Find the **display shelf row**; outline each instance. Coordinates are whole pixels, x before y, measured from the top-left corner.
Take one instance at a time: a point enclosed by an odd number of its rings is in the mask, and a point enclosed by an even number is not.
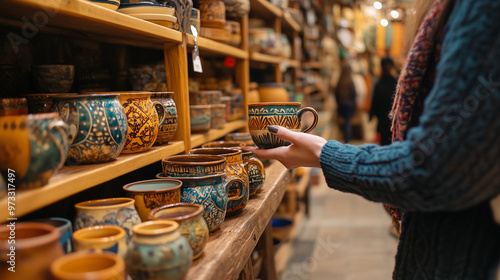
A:
[[[264,54],[257,52],[251,52],[250,55],[250,60],[255,62],[259,62],[271,64],[281,64],[283,63],[289,67],[293,67],[294,68],[299,67],[300,64],[298,60],[288,59],[283,57],[275,56]]]
[[[280,8],[265,0],[251,0],[250,5],[252,13],[258,15],[262,18],[275,18],[282,19],[282,26],[285,31],[292,31],[298,32],[301,30],[301,26],[291,17],[289,13],[283,12]]]
[[[8,218],[20,217],[97,185],[118,177],[140,168],[161,160],[163,157],[182,153],[185,149],[185,145],[184,141],[176,141],[163,146],[153,146],[149,151],[136,154],[122,154],[115,161],[98,164],[67,166],[62,167],[50,180],[49,184],[40,188],[31,190],[15,191],[15,210],[11,216],[8,211],[0,211],[0,223],[7,221]],[[233,131],[244,128],[247,122],[241,121],[235,121],[226,124],[223,129],[215,129],[203,134],[193,135],[190,140],[193,146],[198,146],[206,142],[215,140]],[[1,209],[8,209],[8,198],[5,197],[0,200],[0,205]]]

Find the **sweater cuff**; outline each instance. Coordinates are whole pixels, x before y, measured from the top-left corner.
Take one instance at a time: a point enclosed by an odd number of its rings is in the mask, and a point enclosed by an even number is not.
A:
[[[354,173],[355,166],[353,160],[357,151],[359,148],[355,146],[342,144],[334,140],[329,140],[323,147],[320,156],[320,164],[323,171],[326,177],[336,181],[335,188],[342,187],[338,184],[345,185],[340,182],[347,182],[352,181]]]

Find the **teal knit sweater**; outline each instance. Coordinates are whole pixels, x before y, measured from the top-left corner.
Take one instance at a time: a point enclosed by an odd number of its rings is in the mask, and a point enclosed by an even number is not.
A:
[[[500,232],[492,217],[489,200],[500,193],[500,0],[457,0],[445,27],[445,33],[440,61],[437,66],[437,75],[433,88],[424,101],[424,110],[417,125],[410,129],[404,142],[398,142],[388,146],[365,145],[361,146],[343,145],[336,141],[329,141],[322,150],[320,158],[321,165],[329,187],[346,192],[354,193],[373,201],[388,203],[403,209],[402,230],[393,279],[492,279],[500,259]]]

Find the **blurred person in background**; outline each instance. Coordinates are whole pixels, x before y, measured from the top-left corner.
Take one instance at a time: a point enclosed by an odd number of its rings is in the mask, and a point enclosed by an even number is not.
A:
[[[343,61],[342,70],[335,91],[335,97],[337,104],[337,109],[338,115],[342,117],[344,121],[343,126],[344,142],[347,143],[349,142],[351,136],[352,126],[351,121],[354,114],[356,110],[356,91],[352,75],[352,71],[351,67],[347,61]]]

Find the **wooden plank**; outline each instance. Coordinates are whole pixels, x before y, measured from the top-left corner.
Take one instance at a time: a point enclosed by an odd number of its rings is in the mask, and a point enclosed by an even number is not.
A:
[[[298,60],[292,59],[288,59],[286,63],[288,67],[295,68],[301,67],[300,66],[300,62]]]
[[[198,37],[197,41],[201,56],[211,54],[230,56],[239,59],[248,59],[248,51],[235,47],[203,37]],[[188,34],[188,44],[191,48],[194,47],[194,39],[193,35]]]
[[[193,134],[191,137],[191,144],[192,148],[200,146],[205,143],[219,139],[227,134],[236,130],[242,129],[247,127],[247,121],[243,120],[240,120],[226,123],[224,129],[212,129],[208,132],[203,134]]]
[[[242,270],[265,229],[269,224],[271,218],[283,196],[287,185],[290,180],[290,172],[280,163],[275,161],[266,168],[266,173],[267,177],[262,190],[253,197],[249,201],[242,213],[237,216],[226,219],[221,225],[221,229],[210,235],[208,243],[204,250],[204,255],[194,262],[192,267],[189,270],[186,279],[210,279],[217,280],[221,279],[226,280],[237,279],[241,270]]]
[[[160,47],[166,42],[171,42],[180,43],[182,39],[182,34],[175,30],[104,8],[84,0],[46,0],[42,1],[34,0],[3,0],[0,13],[0,17],[21,21],[21,20],[30,22],[35,31],[30,31],[27,35],[22,33],[17,35],[30,40],[42,27],[49,26],[72,30],[90,38],[94,36],[98,38],[115,38],[124,40],[133,44],[137,42],[147,42],[156,44]]]
[[[263,18],[282,17],[283,13],[281,9],[276,6],[265,0],[251,0],[250,3],[250,9],[251,13],[261,18]]]
[[[249,60],[247,54],[247,58],[242,60],[237,61],[236,70],[236,82],[242,91],[243,95],[243,100],[244,116],[246,121],[248,121],[248,97],[250,89],[249,90],[250,76],[250,67]],[[243,50],[248,54],[248,17],[246,14],[241,20],[240,24],[241,24],[242,43],[241,45]],[[248,126],[245,126],[245,131],[248,131]]]
[[[142,153],[120,155],[117,160],[105,163],[74,166],[65,166],[60,170],[50,179],[49,184],[37,189],[21,191],[21,190],[16,191],[16,217],[20,217],[34,211],[99,184],[110,180],[140,168],[158,161],[167,156],[171,155],[178,154],[184,151],[184,143],[180,141],[163,146],[153,146],[149,151]],[[0,222],[6,222],[8,217],[8,211],[0,211]],[[0,200],[0,209],[7,209],[7,197]]]
[[[252,262],[251,258],[249,258],[243,270],[242,270],[238,279],[241,280],[254,280],[254,278]]]
[[[256,52],[251,52],[250,55],[250,60],[253,61],[266,63],[273,64],[280,64],[284,59],[284,58],[277,56],[269,55]]]
[[[302,64],[304,68],[314,69],[318,70],[323,68],[323,66],[322,62],[316,61],[309,61],[311,62],[306,62]]]
[[[277,280],[277,276],[275,264],[275,256],[273,243],[272,230],[272,226],[270,220],[261,238],[263,241],[262,246],[263,244],[263,261],[261,275],[262,280]]]
[[[283,26],[283,30],[287,33],[299,32],[301,31],[301,27],[291,16],[289,12],[284,12],[283,15],[282,19]]]

